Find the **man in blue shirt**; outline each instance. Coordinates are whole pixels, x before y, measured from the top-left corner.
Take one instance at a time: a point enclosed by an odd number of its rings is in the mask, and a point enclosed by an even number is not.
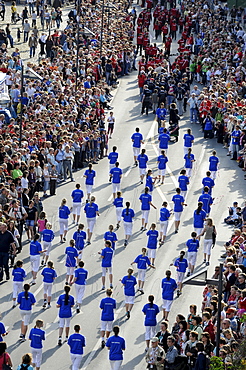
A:
[[[141,203],[142,219],[142,226],[140,230],[141,231],[145,231],[147,226],[150,209],[150,206],[152,206],[155,210],[156,208],[157,207],[152,204],[152,197],[149,193],[149,188],[147,187],[145,187],[145,192],[140,195],[139,199]]]
[[[159,129],[161,125],[161,121],[164,121],[167,113],[166,109],[164,107],[164,103],[161,103],[159,108],[157,108],[156,113],[156,119],[158,122],[158,127]]]
[[[203,203],[203,208],[207,215],[207,217],[208,217],[211,210],[210,206],[213,204],[213,200],[211,196],[208,192],[209,192],[209,188],[206,186],[205,185],[203,192],[203,194],[199,197],[198,201]]]
[[[172,271],[168,270],[166,272],[166,278],[164,278],[163,277],[161,286],[162,288],[162,292],[163,306],[162,304],[163,312],[163,320],[167,320],[171,307],[173,300],[174,295],[174,291],[177,289],[177,285],[175,280],[172,278],[171,277],[171,272]]]
[[[159,176],[159,181],[161,181],[161,185],[164,184],[164,180],[166,171],[166,164],[168,161],[168,159],[166,155],[165,150],[161,150],[161,155],[159,155],[157,160],[158,164]]]
[[[188,270],[187,277],[188,277],[193,273],[196,261],[198,249],[199,247],[199,241],[197,238],[197,234],[196,232],[192,232],[191,235],[191,239],[189,239],[186,243],[186,245],[188,249],[187,257],[188,263]]]
[[[209,176],[211,176],[211,172],[209,171],[206,172],[206,177],[203,178],[202,183],[203,187],[206,187],[206,185],[209,189],[208,194],[212,196],[212,188],[213,188],[215,184],[213,179]]]
[[[105,232],[104,235],[104,240],[106,241],[110,241],[112,246],[113,252],[115,251],[115,246],[118,239],[116,234],[114,231],[113,233],[114,227],[113,225],[109,225],[109,231]]]
[[[155,268],[151,263],[147,255],[146,256],[147,250],[146,248],[142,248],[142,254],[138,255],[135,259],[131,264],[132,265],[136,263],[137,264],[138,274],[138,291],[140,291],[143,295],[144,293],[143,288],[145,280],[146,270],[147,270],[147,266],[154,268]]]
[[[67,344],[69,345],[70,349],[70,355],[72,363],[72,369],[75,370],[79,370],[81,361],[82,360],[83,350],[86,345],[86,341],[84,336],[79,333],[80,331],[80,325],[75,325],[74,328],[75,333],[69,336]]]
[[[106,345],[109,351],[109,355],[110,365],[111,369],[120,369],[123,359],[123,352],[125,349],[125,339],[119,336],[119,330],[120,332],[119,326],[114,326],[113,329],[114,335],[110,337],[107,341]]]
[[[180,188],[176,188],[176,195],[173,196],[172,200],[174,204],[174,208],[175,224],[175,233],[178,233],[179,223],[180,225],[180,220],[183,209],[184,203],[184,199],[182,195],[181,197],[181,190]]]
[[[109,172],[110,174],[110,170],[115,167],[115,163],[117,162],[118,158],[118,153],[116,152],[117,148],[116,146],[113,146],[111,154],[110,152],[108,156],[109,164]],[[109,179],[109,182],[111,182],[111,176]]]
[[[106,339],[109,338],[110,333],[112,330],[112,325],[114,318],[114,311],[116,308],[116,300],[112,298],[111,297],[112,293],[112,289],[107,289],[106,292],[107,297],[101,300],[100,305],[101,311],[102,309],[101,318],[101,341],[102,339],[101,347],[104,348],[105,346],[105,331],[106,333]]]
[[[119,167],[119,162],[116,162],[115,165],[115,167],[110,170],[110,179],[112,179],[113,195],[114,200],[116,198],[116,194],[119,190],[120,192],[120,183],[122,176],[122,171]]]
[[[138,131],[140,131],[139,128],[136,128],[136,132],[131,136],[131,139],[133,143],[133,147],[134,161],[136,166],[138,165],[137,158],[140,153],[141,144],[145,143],[144,142],[143,139],[143,135]]]
[[[141,154],[138,155],[137,160],[139,164],[140,178],[140,183],[143,184],[143,180],[145,175],[146,175],[146,171],[148,159],[148,156],[144,153],[146,152],[145,149],[142,149]]]
[[[73,283],[75,284],[76,296],[76,301],[77,305],[76,308],[76,312],[79,313],[82,302],[84,296],[86,281],[88,277],[88,271],[84,269],[84,262],[82,261],[79,262],[79,267],[75,270],[74,274],[74,278]]]
[[[165,150],[165,154],[167,155],[168,151],[168,143],[170,140],[170,136],[171,135],[167,134],[167,130],[165,127],[164,130],[162,134],[160,134],[158,139],[159,141],[159,149],[161,153],[161,150]]]
[[[216,175],[219,167],[219,159],[216,155],[216,151],[215,150],[212,152],[212,156],[210,156],[209,161],[209,170],[211,173],[211,177],[214,181],[216,179]]]
[[[109,274],[109,278],[110,286],[111,290],[113,287],[112,283],[113,277],[112,270],[112,266],[113,250],[111,242],[111,241],[106,240],[108,241],[105,241],[105,248],[100,252],[97,253],[101,254],[102,262],[101,267],[102,265],[102,290],[105,290],[105,279],[107,271]]]
[[[76,185],[76,189],[74,190],[73,191],[71,195],[73,202],[73,212],[72,210],[73,216],[73,224],[75,224],[76,214],[77,216],[77,221],[76,225],[78,225],[79,222],[81,209],[82,205],[82,201],[84,194],[82,190],[80,189],[80,185],[78,182]]]
[[[184,199],[186,198],[187,188],[188,190],[187,186],[189,183],[189,179],[186,175],[186,170],[184,169],[182,169],[180,173],[180,175],[178,179],[180,190],[181,188],[181,197],[182,195]]]
[[[240,126],[236,125],[236,126],[232,133],[231,134],[232,151],[231,152],[231,160],[235,159],[234,158],[234,152],[236,152],[235,160],[236,158],[237,160],[239,150],[240,138],[241,135]]]

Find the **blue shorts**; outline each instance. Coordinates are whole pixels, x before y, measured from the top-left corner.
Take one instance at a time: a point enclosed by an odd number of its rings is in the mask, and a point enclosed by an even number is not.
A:
[[[35,223],[35,221],[33,220],[26,220],[26,225],[29,226],[33,227]]]

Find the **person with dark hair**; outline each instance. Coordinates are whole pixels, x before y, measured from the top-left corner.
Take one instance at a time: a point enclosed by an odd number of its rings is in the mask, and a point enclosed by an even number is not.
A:
[[[125,299],[125,304],[127,319],[131,318],[130,317],[130,312],[132,309],[134,304],[135,294],[135,285],[138,283],[134,275],[133,277],[133,269],[131,268],[129,268],[127,272],[128,272],[128,275],[124,276],[121,280],[121,284],[122,283],[124,287]]]
[[[198,340],[201,340],[203,331],[203,328],[201,324],[202,322],[202,318],[200,316],[196,315],[194,317],[193,315],[192,322],[193,327],[192,330],[197,332],[198,334]]]
[[[34,296],[30,291],[29,293],[30,288],[30,284],[24,284],[24,291],[18,294],[17,302],[20,306],[19,307],[22,320],[21,327],[20,341],[26,341],[25,337],[30,320],[32,311],[32,306],[35,304],[36,300]]]
[[[9,354],[6,352],[7,346],[6,342],[2,342],[4,341],[0,342],[0,368],[3,369],[3,366],[4,364],[9,365],[10,368],[12,368],[12,362]]]
[[[43,308],[45,309],[48,302],[48,308],[52,308],[51,307],[52,287],[57,276],[57,274],[54,268],[54,265],[52,261],[48,261],[48,265],[42,270],[41,274],[43,277],[43,281],[44,299]]]
[[[159,345],[163,348],[166,353],[168,349],[167,341],[167,338],[171,335],[169,331],[168,330],[168,322],[166,321],[162,321],[160,325],[160,329],[155,336],[157,337],[159,341]]]
[[[195,364],[194,370],[207,370],[207,362],[204,345],[202,342],[197,342],[196,347],[197,353],[198,355]]]
[[[178,356],[178,351],[176,347],[175,346],[175,339],[173,336],[169,336],[167,339],[167,343],[168,349],[166,353],[165,364],[165,369],[173,369],[174,367],[175,360]]]
[[[142,219],[142,225],[140,231],[145,231],[148,223],[149,214],[150,210],[150,206],[151,206],[155,209],[157,209],[155,205],[153,205],[152,200],[152,196],[153,195],[149,194],[149,188],[146,186],[144,191],[145,192],[140,195],[139,199],[141,203]]]
[[[90,199],[90,197],[94,183],[94,179],[96,176],[96,171],[92,169],[92,164],[90,163],[88,164],[88,168],[84,173],[84,177],[86,178],[85,182],[87,194],[87,198],[86,203],[88,203]]]
[[[187,185],[189,185],[189,179],[186,175],[186,170],[184,169],[183,168],[180,172],[180,176],[178,178],[179,187],[181,191],[180,195],[183,196],[184,200],[185,200],[188,188]]]
[[[174,203],[174,207],[175,225],[175,233],[178,233],[178,229],[179,229],[181,215],[183,211],[183,206],[185,205],[185,201],[183,196],[181,196],[181,190],[180,188],[176,188],[176,193],[172,198],[172,202]]]
[[[112,266],[112,260],[114,251],[113,250],[111,241],[107,240],[105,242],[105,248],[104,248],[101,250],[102,251],[97,253],[101,255],[102,263],[101,262],[102,270],[102,290],[105,290],[105,285],[106,275],[107,271],[109,275],[110,288],[113,289],[113,285],[112,283],[113,279]]]
[[[113,198],[114,199],[116,198],[116,194],[119,190],[120,192],[120,185],[122,177],[123,172],[121,168],[119,168],[119,164],[118,160],[115,164],[115,165],[110,171],[110,175],[109,175],[111,180],[112,180]]]
[[[138,255],[135,259],[131,264],[132,265],[136,263],[137,264],[138,272],[138,291],[142,292],[140,293],[143,294],[144,294],[143,288],[145,280],[146,270],[147,272],[147,266],[154,268],[156,267],[152,266],[150,261],[147,255],[147,250],[144,246],[144,248],[142,248],[142,254]]]
[[[122,218],[123,204],[123,199],[121,191],[117,192],[117,197],[115,198],[113,203],[116,209],[116,216],[117,220],[116,229],[117,230],[119,229],[121,220]]]
[[[65,342],[66,340],[67,342],[69,333],[71,317],[72,317],[72,307],[73,307],[75,303],[74,298],[73,296],[69,294],[70,290],[70,287],[66,285],[64,288],[65,294],[60,295],[57,301],[57,308],[59,308],[59,334],[58,345],[61,346],[62,344],[62,336],[64,325],[65,327],[65,333],[66,337]]]
[[[161,285],[162,289],[162,296],[163,302],[162,306],[163,310],[163,320],[167,320],[171,307],[173,300],[174,292],[177,288],[177,284],[175,280],[172,278],[171,277],[171,272],[172,271],[168,270],[166,272],[166,278],[163,278],[162,281]]]
[[[92,196],[87,203],[84,208],[84,211],[86,215],[87,223],[87,240],[86,244],[89,245],[91,244],[91,240],[94,228],[96,221],[96,216],[100,216],[99,212],[99,208],[97,204],[95,202],[96,198],[93,196]]]
[[[209,189],[206,185],[203,190],[203,194],[199,196],[198,202],[202,202],[203,204],[203,208],[206,213],[207,217],[208,217],[211,210],[211,206],[213,203],[213,199],[209,193]]]
[[[192,132],[190,128],[188,130],[187,128],[187,133],[183,135],[184,143],[184,155],[188,154],[188,150],[191,149],[192,145],[194,142],[194,135],[193,137]]]
[[[142,149],[140,154],[138,155],[137,160],[139,165],[140,179],[140,184],[143,184],[143,180],[145,175],[146,175],[146,171],[147,167],[148,157],[145,153],[146,153],[146,150],[144,149]]]
[[[166,237],[169,220],[171,213],[172,212],[167,209],[168,203],[165,201],[164,201],[160,210],[160,219],[159,217],[160,225],[160,234],[159,245],[160,247],[164,244]]]
[[[197,234],[196,232],[192,232],[191,234],[191,238],[187,240],[186,245],[188,249],[187,258],[189,266],[188,265],[188,270],[187,277],[188,277],[193,273],[195,266],[197,257],[197,253],[199,248],[199,241],[197,238]]]
[[[12,247],[15,255],[15,245],[14,238],[11,232],[7,230],[7,226],[4,222],[0,222],[0,283],[3,279],[3,273],[5,270],[6,280],[10,280],[9,271],[9,267],[8,263],[9,257],[9,252]]]
[[[102,310],[101,317],[101,340],[102,340],[101,344],[101,348],[105,348],[105,332],[106,334],[106,339],[108,339],[111,331],[112,331],[112,324],[114,320],[114,311],[116,308],[116,300],[111,297],[112,293],[112,289],[107,289],[106,292],[107,297],[102,299],[100,303],[100,309]]]
[[[121,366],[123,359],[123,352],[126,348],[125,344],[125,340],[124,338],[119,336],[120,329],[119,326],[114,326],[113,329],[114,335],[108,338],[106,345],[109,351],[109,355],[110,365],[111,370],[118,370],[122,367]]]
[[[16,307],[16,300],[18,296],[18,294],[22,291],[23,285],[24,280],[26,276],[26,272],[25,271],[22,267],[23,267],[23,262],[22,260],[18,260],[14,266],[13,271],[12,269],[13,283],[13,304],[12,308]]]
[[[33,366],[36,367],[36,370],[39,370],[41,365],[42,357],[42,351],[43,345],[42,343],[45,339],[45,331],[41,329],[43,326],[43,320],[38,320],[37,319],[35,327],[31,329],[29,336],[29,340],[31,341],[30,345],[32,352],[33,361],[32,362]]]
[[[197,306],[194,304],[192,304],[189,306],[190,312],[187,317],[188,329],[194,330],[193,329],[194,324],[193,326],[192,321],[192,320],[195,315],[196,317],[197,310]]]
[[[214,181],[216,178],[217,172],[219,168],[219,162],[220,164],[219,158],[215,155],[217,154],[215,150],[212,152],[212,156],[209,157],[209,170],[211,173],[211,177]]]
[[[196,345],[198,341],[198,333],[194,331],[191,331],[189,335],[189,339],[187,342],[185,349],[185,354],[188,358],[188,365],[190,370],[194,368],[198,352],[196,348]]]
[[[204,226],[204,222],[206,218],[206,213],[204,209],[203,208],[203,202],[198,202],[198,206],[196,210],[194,211],[193,216],[193,226],[197,235],[198,235],[200,235],[202,231]],[[199,241],[200,239],[200,237],[198,236],[198,239]]]
[[[115,167],[115,163],[117,162],[119,154],[116,152],[117,148],[118,147],[114,146],[113,145],[112,152],[110,152],[108,156],[109,164],[109,172],[110,174],[110,170]],[[111,182],[111,176],[109,179],[109,182]]]
[[[126,247],[128,245],[131,234],[132,236],[133,219],[135,215],[135,214],[134,210],[130,208],[130,202],[126,202],[126,207],[122,212],[122,217],[124,222],[125,238],[124,247]]]
[[[133,152],[135,165],[137,166],[138,164],[137,158],[140,153],[141,144],[145,143],[144,142],[143,140],[143,136],[140,132],[139,128],[138,127],[135,129],[135,133],[131,136],[131,139],[133,143]]]
[[[40,235],[41,234],[35,234],[30,244],[30,260],[31,264],[32,280],[30,284],[33,285],[37,284],[36,283],[37,274],[39,270],[40,262],[40,255],[45,252],[46,252],[46,250],[42,250],[42,246],[40,242],[39,243]]]
[[[158,305],[154,304],[154,297],[153,295],[149,295],[148,299],[149,303],[145,304],[142,310],[145,316],[145,322],[144,320],[145,330],[145,335],[146,347],[145,351],[147,352],[149,347],[150,341],[150,340],[154,335],[156,331],[156,327],[157,323],[156,317],[160,311]]]
[[[75,325],[74,328],[75,333],[69,336],[67,344],[69,345],[70,349],[70,356],[72,363],[72,370],[79,370],[84,348],[86,345],[86,340],[84,336],[80,334],[80,325]]]
[[[213,356],[214,346],[211,342],[209,333],[205,332],[203,332],[201,338],[202,343],[203,341],[204,346],[204,350],[205,352],[209,357]]]
[[[182,293],[182,284],[185,274],[186,270],[188,266],[188,262],[186,258],[184,258],[185,254],[185,251],[181,251],[180,254],[180,256],[175,260],[174,264],[172,264],[169,266],[173,265],[176,267],[177,275],[177,279],[176,279],[178,287],[177,292],[177,296],[179,297]]]
[[[167,153],[166,150],[161,150],[161,154],[159,155],[157,159],[158,167],[158,177],[159,183],[161,180],[161,185],[165,184],[164,183],[165,176],[166,172],[166,164],[168,161]]]
[[[72,212],[73,216],[73,223],[74,225],[76,221],[76,225],[78,225],[80,217],[81,209],[82,205],[82,201],[84,194],[82,190],[80,189],[80,185],[78,182],[76,185],[76,189],[73,190],[71,194],[71,195],[73,202],[73,208]],[[77,215],[77,220],[76,218]]]
[[[211,172],[209,171],[206,172],[206,178],[205,176],[202,180],[202,184],[204,188],[206,185],[209,189],[208,194],[212,196],[212,189],[213,189],[215,185],[214,181],[211,177]]]
[[[21,361],[22,363],[18,366],[17,370],[33,370],[33,368],[31,364],[32,364],[32,355],[29,353],[22,355],[22,359]]]
[[[82,304],[83,297],[84,297],[86,281],[88,276],[88,272],[85,268],[84,270],[84,263],[83,261],[79,261],[78,267],[75,271],[74,274],[74,278],[73,283],[75,284],[76,298],[76,312],[78,313],[80,312],[80,308]]]

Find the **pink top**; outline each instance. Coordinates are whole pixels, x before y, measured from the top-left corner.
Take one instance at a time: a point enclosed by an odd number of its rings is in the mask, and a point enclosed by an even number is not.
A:
[[[45,219],[40,219],[37,221],[38,225],[39,232],[42,232],[45,228],[47,220]]]

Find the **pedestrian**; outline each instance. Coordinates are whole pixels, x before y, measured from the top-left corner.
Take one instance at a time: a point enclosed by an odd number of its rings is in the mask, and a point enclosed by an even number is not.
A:
[[[74,225],[76,221],[76,225],[78,225],[79,222],[81,209],[82,205],[82,201],[84,194],[82,190],[80,189],[80,185],[78,182],[76,185],[76,189],[72,191],[71,198],[72,196],[73,204],[73,208],[72,212],[73,216],[73,223]],[[76,218],[77,215],[77,220]]]
[[[128,275],[125,276],[120,280],[124,287],[125,301],[125,306],[127,319],[131,318],[130,317],[130,313],[132,309],[134,304],[135,294],[135,285],[138,283],[134,275],[133,277],[133,272],[134,272],[132,268],[129,268],[127,272],[128,272]]]
[[[111,297],[112,293],[112,289],[107,289],[106,292],[106,298],[103,298],[100,303],[100,309],[102,310],[101,315],[101,348],[105,348],[105,333],[106,335],[106,339],[108,339],[111,331],[112,331],[112,326],[114,319],[114,311],[116,308],[116,300]]]
[[[139,164],[140,180],[140,184],[143,184],[143,180],[145,175],[146,175],[147,164],[148,160],[148,156],[145,154],[146,150],[144,149],[142,149],[141,152],[142,153],[137,156],[138,166]]]
[[[71,238],[69,245],[70,246],[66,248],[65,252],[66,256],[66,260],[65,265],[67,267],[66,280],[65,284],[67,285],[70,284],[71,286],[74,276],[74,272],[77,260],[76,262],[76,260],[78,256],[78,252],[76,248],[75,247],[75,241],[72,239]]]
[[[198,113],[197,98],[195,93],[192,93],[190,97],[187,102],[189,106],[190,110],[190,121],[193,125],[194,122],[196,125],[198,117]]]
[[[109,275],[110,288],[113,289],[113,287],[112,280],[113,282],[112,264],[113,252],[112,245],[111,241],[105,241],[105,248],[103,248],[101,252],[97,252],[101,255],[102,261],[101,265],[102,267],[102,290],[105,290],[105,284],[106,274],[108,271]]]
[[[43,343],[42,343],[45,339],[45,331],[41,329],[43,326],[43,320],[38,320],[36,321],[36,325],[31,330],[29,336],[30,344],[32,355],[33,360],[32,361],[32,365],[37,369],[35,370],[39,370],[41,365],[42,359],[42,353]]]
[[[183,196],[184,200],[185,200],[188,188],[187,186],[189,183],[189,179],[186,175],[186,171],[187,170],[183,169],[180,171],[180,175],[178,179],[179,187],[181,190],[181,191],[180,195]]]
[[[75,284],[76,298],[76,313],[79,313],[81,308],[82,302],[84,296],[85,290],[86,281],[88,277],[88,272],[85,268],[84,270],[84,263],[83,261],[79,261],[78,266],[74,273],[74,277],[73,284]]]
[[[162,286],[162,293],[163,305],[162,304],[163,311],[163,320],[167,320],[173,301],[174,292],[177,288],[177,284],[175,280],[172,278],[171,277],[171,272],[172,271],[168,270],[166,272],[166,277],[162,279],[161,288]]]
[[[94,183],[94,179],[96,176],[96,172],[92,169],[92,165],[90,162],[88,165],[88,169],[85,171],[84,176],[86,178],[85,183],[86,187],[87,197],[86,203],[88,203],[90,201],[90,197]]]
[[[146,270],[147,272],[147,266],[154,268],[156,267],[152,266],[150,261],[147,255],[147,250],[146,248],[142,248],[142,254],[138,255],[135,259],[131,264],[132,265],[136,263],[137,264],[138,274],[138,290],[136,291],[140,291],[141,294],[144,294],[143,288],[145,280]]]
[[[55,165],[53,165],[51,166],[50,175],[50,196],[56,195],[55,192],[56,192],[56,188],[57,184],[58,176],[59,175]]]
[[[43,277],[43,281],[44,299],[43,308],[45,309],[47,305],[47,308],[51,308],[51,304],[52,290],[54,282],[57,276],[57,274],[54,268],[54,265],[52,261],[48,261],[47,267],[46,267],[42,270],[41,274]]]
[[[147,366],[148,369],[153,369],[160,370],[164,368],[165,352],[162,347],[158,344],[159,342],[159,338],[157,337],[153,337],[151,340],[151,348],[148,348],[145,358],[146,361],[148,365]]]
[[[112,137],[113,131],[114,130],[115,118],[113,114],[113,111],[110,111],[110,114],[107,120],[108,124],[108,129],[107,134],[109,135],[109,139],[113,138]]]
[[[219,158],[215,155],[217,154],[215,150],[212,152],[212,156],[209,157],[209,170],[211,173],[211,177],[214,181],[216,178],[217,172],[219,168],[219,162],[220,164]]]
[[[122,367],[121,366],[123,359],[123,351],[124,351],[126,347],[124,338],[120,337],[119,334],[120,330],[119,326],[114,326],[113,329],[114,335],[108,338],[106,345],[109,351],[110,369],[113,370],[118,370]]]
[[[183,211],[183,207],[185,203],[184,204],[184,199],[182,195],[181,197],[181,190],[180,188],[176,188],[176,196],[175,194],[172,198],[173,204],[174,202],[174,207],[175,225],[175,233],[178,233],[178,229],[179,229],[181,215]]]
[[[152,177],[152,170],[149,169],[147,172],[146,179],[145,187],[148,187],[149,188],[149,192],[151,195],[154,188],[154,185],[157,178],[158,177]]]
[[[157,160],[158,166],[158,171],[159,179],[158,177],[159,183],[161,180],[161,185],[165,184],[164,183],[165,176],[166,172],[166,164],[168,161],[168,159],[166,155],[166,151],[165,150],[161,150],[161,154],[159,155]]]
[[[80,334],[81,327],[78,324],[74,326],[74,333],[70,335],[67,342],[70,348],[70,356],[72,363],[72,370],[79,370],[84,350],[84,348],[86,345],[86,340],[84,336]]]
[[[116,152],[117,148],[118,147],[114,146],[113,145],[112,152],[110,152],[108,156],[109,164],[109,173],[110,175],[110,170],[114,168],[115,167],[115,163],[117,162],[119,154]],[[109,177],[109,182],[111,182],[111,177]]]
[[[84,227],[84,224],[80,224],[78,225],[78,229],[73,235],[73,239],[75,242],[75,247],[78,253],[78,258],[77,263],[82,259],[82,255],[85,244],[86,237],[86,233],[87,232],[83,231]]]
[[[33,366],[31,365],[32,363],[32,355],[28,353],[22,356],[22,363],[18,366],[17,370],[34,370]]]
[[[122,212],[122,216],[124,223],[125,238],[124,247],[125,247],[128,245],[131,234],[132,236],[133,218],[135,217],[135,213],[133,209],[130,208],[130,202],[126,202],[126,207]]]
[[[141,203],[142,219],[142,225],[140,231],[145,231],[147,230],[146,226],[147,227],[150,209],[150,205],[151,206],[155,209],[157,209],[155,205],[153,205],[152,201],[152,197],[149,193],[149,188],[146,186],[144,191],[145,192],[140,195],[139,199]]]
[[[0,323],[0,343],[3,341],[3,337],[7,335],[8,335],[9,332],[7,331],[3,323],[1,321]]]
[[[165,128],[164,127],[163,132],[162,134],[161,132],[158,138],[159,144],[159,155],[164,149],[166,156],[168,153],[168,146],[170,139],[170,135],[168,133],[167,129]]]
[[[202,231],[204,226],[204,222],[206,218],[206,213],[203,208],[203,202],[198,202],[198,206],[196,210],[194,211],[193,216],[193,225],[194,229],[198,236],[198,240],[200,240],[200,235]]]
[[[14,266],[13,271],[12,269],[13,283],[13,304],[12,308],[15,308],[17,304],[16,305],[16,300],[20,292],[22,291],[23,287],[23,283],[26,276],[26,272],[25,271],[22,267],[23,267],[23,262],[22,260],[18,260]]]
[[[21,327],[20,341],[26,341],[25,337],[30,321],[32,310],[32,306],[35,304],[36,300],[34,296],[31,292],[29,292],[30,288],[30,284],[24,284],[24,291],[23,291],[18,295],[17,302],[19,305],[20,312],[22,320]]]
[[[28,208],[26,208],[27,216],[26,220],[27,232],[28,241],[30,241],[34,236],[34,229],[37,224],[38,214],[38,210],[35,205],[33,200],[30,200],[29,203]]]
[[[7,365],[9,369],[12,369],[13,364],[12,363],[10,356],[8,352],[6,352],[7,346],[6,342],[2,342],[4,341],[0,342],[0,365],[4,370],[4,365],[6,365],[5,368],[5,370]]]
[[[109,225],[109,231],[105,232],[104,235],[104,241],[110,241],[112,246],[113,252],[113,256],[115,252],[116,243],[118,240],[116,233],[114,232],[113,231],[114,228],[113,225]]]
[[[131,136],[131,139],[133,143],[133,148],[134,162],[136,167],[138,165],[137,158],[140,153],[141,145],[142,144],[144,143],[143,139],[143,135],[140,132],[140,131],[138,127],[135,129],[135,133]]]
[[[43,256],[41,263],[42,266],[46,266],[47,262],[49,258],[50,252],[52,248],[52,242],[54,239],[55,235],[52,229],[52,227],[51,223],[47,222],[46,225],[45,229],[43,230],[42,235],[43,247],[46,251]]]
[[[176,267],[177,275],[176,280],[178,289],[177,290],[177,296],[179,297],[182,293],[182,282],[183,282],[187,267],[188,267],[188,262],[186,258],[184,258],[185,254],[185,251],[181,251],[180,254],[180,255],[175,261],[173,265]],[[172,265],[171,263],[170,267]]]
[[[114,199],[116,198],[116,194],[119,190],[120,192],[120,184],[122,177],[122,169],[119,168],[119,162],[116,162],[115,165],[115,167],[110,170],[110,179],[112,180],[113,198]]]
[[[203,194],[199,197],[198,201],[203,203],[203,208],[206,213],[207,217],[208,217],[211,210],[211,207],[213,203],[213,199],[209,193],[209,188],[206,186],[205,185],[203,192]]]
[[[167,209],[168,203],[165,201],[164,201],[160,210],[160,219],[159,217],[160,225],[160,234],[159,245],[160,247],[164,244],[166,237],[168,225],[168,223],[171,213],[172,212]]]
[[[188,154],[188,149],[192,148],[192,146],[194,142],[194,135],[193,137],[191,129],[187,129],[187,133],[183,135],[185,136],[183,137],[184,141],[184,155]]]
[[[98,209],[99,209],[97,204],[95,202],[96,199],[93,195],[90,199],[90,202],[85,205],[84,210],[84,211],[86,215],[88,229],[87,227],[87,245],[90,245],[91,243],[91,239],[94,228],[96,221],[96,216],[100,216]]]
[[[70,213],[70,210],[66,204],[67,202],[66,198],[63,198],[61,202],[61,204],[59,208],[59,217],[60,235],[60,243],[64,243],[66,241],[66,237],[68,230],[68,221]]]
[[[197,238],[204,235],[204,260],[203,262],[207,265],[205,266],[209,266],[210,262],[211,250],[214,240],[213,238],[216,236],[217,232],[215,227],[211,218],[207,218],[206,221],[205,225],[202,231],[197,237]]]
[[[30,33],[31,27],[29,23],[28,24],[28,19],[26,19],[23,26],[24,38],[24,43],[28,41],[29,35],[29,31]]]
[[[63,165],[64,181],[66,181],[67,177],[67,173],[69,172],[70,179],[72,182],[76,180],[73,179],[72,166],[73,168],[74,155],[72,151],[69,146],[70,145],[66,145],[65,148],[63,155]]]
[[[188,176],[189,180],[192,175],[193,162],[197,161],[195,159],[194,153],[193,155],[192,150],[193,149],[189,148],[188,149],[187,155],[186,153],[184,157],[185,162],[184,166],[186,170],[187,178]]]
[[[145,335],[146,347],[145,351],[147,352],[149,347],[150,341],[151,337],[152,339],[156,330],[157,321],[156,317],[160,311],[159,312],[159,307],[155,304],[154,303],[154,297],[153,295],[149,295],[148,299],[148,303],[143,306],[142,312],[144,313],[145,317],[144,323],[145,327]]]
[[[192,232],[191,235],[191,239],[188,239],[187,243],[186,241],[186,245],[188,249],[187,257],[188,263],[188,270],[187,277],[189,277],[193,273],[196,262],[198,249],[199,249],[199,241],[197,238],[197,234],[196,232]]]
[[[12,247],[14,254],[16,254],[14,238],[11,232],[7,230],[7,226],[4,222],[0,222],[0,283],[3,279],[3,274],[5,270],[6,280],[10,280],[9,271],[9,266],[8,262],[9,258],[9,252]]]
[[[123,199],[121,191],[117,192],[117,196],[114,200],[114,205],[116,209],[116,216],[117,220],[116,229],[117,230],[119,229],[121,220],[122,219],[123,203]]]
[[[30,58],[34,57],[35,56],[35,52],[37,47],[38,42],[37,44],[37,39],[34,35],[33,32],[29,38],[28,43],[28,45],[30,49]]]
[[[213,189],[215,185],[214,181],[211,177],[211,172],[209,171],[206,172],[206,178],[205,176],[202,180],[202,184],[204,188],[206,185],[209,189],[208,194],[210,194],[212,197],[212,189]]]
[[[40,264],[40,255],[45,252],[46,252],[46,250],[42,250],[42,246],[40,242],[39,243],[40,238],[40,234],[35,234],[33,239],[30,244],[30,259],[32,276],[32,280],[30,283],[30,285],[35,285],[36,283],[37,274],[39,270]]]
[[[152,266],[154,266],[154,262],[155,262],[158,239],[159,232],[156,230],[156,224],[154,223],[152,223],[150,229],[151,230],[148,230],[146,234],[148,237],[147,247],[148,249],[148,257],[150,260]]]
[[[62,339],[63,329],[65,326],[65,333],[66,337],[65,341],[67,342],[68,340],[70,325],[70,323],[72,315],[72,308],[74,305],[74,297],[68,293],[70,293],[70,289],[69,285],[64,287],[65,294],[60,295],[57,301],[57,308],[59,308],[59,334],[58,345],[61,346],[62,344]]]

